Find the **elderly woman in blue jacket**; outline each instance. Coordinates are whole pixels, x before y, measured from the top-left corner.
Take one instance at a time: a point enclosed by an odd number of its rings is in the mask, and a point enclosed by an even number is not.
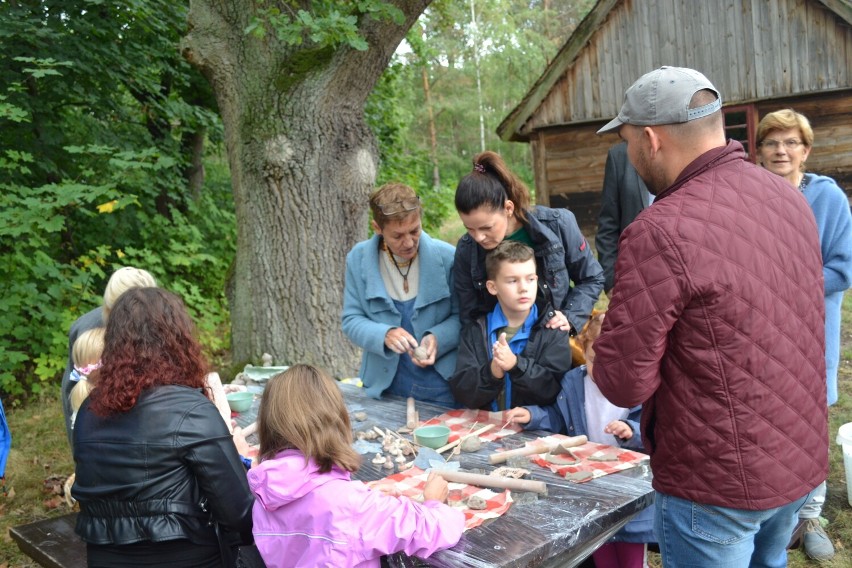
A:
[[[452,290],[452,268],[455,249],[449,244],[433,239],[421,229],[421,203],[412,188],[400,183],[389,183],[376,190],[370,198],[374,236],[356,245],[347,256],[342,329],[351,341],[363,349],[360,376],[368,395],[377,398],[384,394],[392,394],[446,406],[457,406],[447,382],[455,367],[460,328],[457,303]]]
[[[805,164],[814,142],[814,132],[807,118],[791,109],[784,109],[766,114],[759,123],[757,133],[758,158],[763,167],[787,180],[793,188],[800,191],[812,209],[818,229],[823,266],[825,305],[825,325],[827,400],[829,407],[838,400],[837,377],[840,356],[841,310],[844,293],[852,284],[852,216],[846,194],[832,178],[805,171]],[[803,541],[806,554],[820,562],[834,557],[834,546],[819,521],[827,485],[822,483],[799,512],[799,521],[805,521]]]

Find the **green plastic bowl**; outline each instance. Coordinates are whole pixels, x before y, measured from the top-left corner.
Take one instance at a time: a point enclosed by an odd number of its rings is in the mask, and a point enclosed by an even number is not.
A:
[[[415,429],[413,433],[416,441],[419,444],[433,449],[437,449],[447,444],[450,432],[450,428],[442,425],[427,425]]]
[[[227,394],[227,401],[232,411],[237,412],[243,412],[247,411],[251,408],[254,396],[253,393],[247,392],[236,392]]]

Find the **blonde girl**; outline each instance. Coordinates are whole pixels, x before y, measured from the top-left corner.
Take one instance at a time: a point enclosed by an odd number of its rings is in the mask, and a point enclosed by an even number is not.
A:
[[[70,394],[70,403],[72,411],[71,421],[72,429],[77,413],[83,402],[89,395],[97,379],[97,370],[100,366],[100,362],[104,347],[104,327],[98,327],[83,332],[72,345],[72,359],[74,367],[71,374],[71,381],[77,381]]]

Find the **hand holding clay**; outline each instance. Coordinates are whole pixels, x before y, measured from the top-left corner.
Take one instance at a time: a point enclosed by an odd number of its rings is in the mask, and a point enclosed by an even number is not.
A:
[[[398,354],[402,354],[414,349],[417,347],[417,341],[407,331],[402,328],[397,327],[389,330],[386,334],[384,343],[387,348]]]
[[[611,422],[605,427],[604,432],[608,434],[611,434],[623,440],[630,440],[633,436],[633,429],[625,422],[616,420]]]
[[[239,454],[243,456],[248,456],[251,450],[251,446],[248,442],[242,428],[238,426],[234,428],[232,438],[235,446]]]
[[[445,479],[434,471],[431,471],[427,479],[424,489],[423,496],[425,501],[433,500],[445,503],[448,496],[448,485]]]
[[[514,368],[517,363],[517,357],[511,350],[508,344],[505,333],[501,333],[498,339],[494,344],[492,348],[493,357],[493,361],[503,372],[507,372],[513,368]]]
[[[413,350],[411,354],[413,363],[419,367],[424,368],[434,364],[437,353],[437,338],[432,334],[428,334],[423,337],[420,346]]]

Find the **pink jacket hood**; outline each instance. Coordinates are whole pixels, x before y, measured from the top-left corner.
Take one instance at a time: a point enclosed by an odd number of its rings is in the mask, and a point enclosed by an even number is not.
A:
[[[257,497],[252,512],[255,542],[268,568],[328,567],[333,568],[379,568],[381,556],[401,552],[411,556],[426,558],[435,552],[455,545],[461,537],[465,521],[462,512],[435,501],[417,502],[404,497],[391,497],[379,491],[373,491],[361,482],[350,479],[350,473],[334,467],[328,473],[320,473],[316,464],[295,450],[287,450],[253,468],[248,473],[249,486]]]
[[[350,473],[341,469],[335,465],[330,472],[321,475],[318,465],[312,460],[306,460],[298,450],[286,450],[279,453],[274,460],[267,460],[252,468],[248,474],[249,486],[265,510],[274,511],[303,497],[318,487],[335,480],[350,481]]]

